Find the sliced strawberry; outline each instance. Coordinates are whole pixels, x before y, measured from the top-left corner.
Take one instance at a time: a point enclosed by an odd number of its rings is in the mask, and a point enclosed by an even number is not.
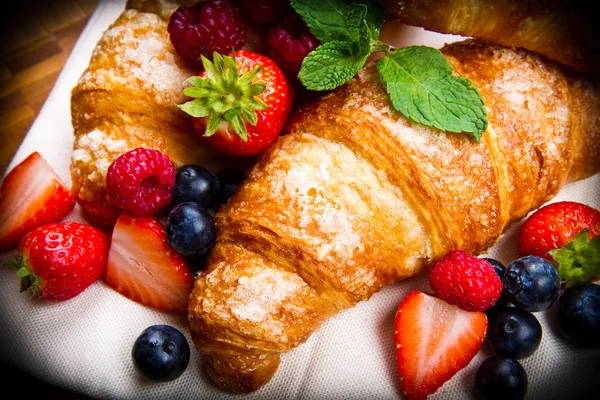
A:
[[[147,217],[135,216],[123,213],[118,219],[114,228],[112,238],[105,275],[106,282],[117,291],[132,300],[148,306],[168,311],[179,312],[186,312],[193,281],[192,275],[183,256],[178,253],[167,243],[164,228],[158,220],[153,217]]]
[[[396,354],[404,399],[425,399],[428,395],[433,393],[460,370],[469,364],[478,352],[487,332],[487,318],[484,312],[472,312],[463,310],[442,300],[419,291],[412,291],[400,304],[396,314],[395,327]]]
[[[17,246],[20,239],[28,232],[39,226],[60,221],[71,212],[75,203],[74,197],[67,186],[63,183],[53,169],[38,152],[34,152],[10,171],[3,181],[0,190],[0,250],[6,250]]]

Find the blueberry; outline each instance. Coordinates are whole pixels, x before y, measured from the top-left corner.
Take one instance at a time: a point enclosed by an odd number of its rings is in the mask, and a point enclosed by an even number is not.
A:
[[[207,210],[196,203],[192,202],[184,202],[176,206],[169,212],[165,226],[168,243],[178,252],[187,257],[195,257],[200,256],[208,251],[214,245],[216,234],[212,215]]]
[[[154,381],[166,382],[174,380],[181,376],[188,366],[190,358],[190,348],[187,340],[181,332],[172,326],[166,325],[154,325],[145,329],[135,341],[132,351],[132,358],[135,369],[143,376]]]
[[[496,353],[517,359],[521,359],[529,356],[537,350],[540,344],[542,336],[542,328],[536,317],[530,312],[513,307],[509,307],[498,311],[489,316],[489,325],[487,338]]]
[[[557,270],[551,262],[543,258],[536,256],[526,256],[513,261],[508,267],[503,279],[503,293],[510,302],[517,307],[532,312],[541,311],[547,309],[555,302],[559,295],[561,284],[561,279]]]
[[[501,281],[503,280],[505,272],[506,272],[506,268],[503,263],[495,259],[483,257],[483,259],[487,261],[494,269]],[[503,292],[500,297],[497,301],[496,304],[485,311],[488,316],[497,311],[505,308],[509,306],[509,303]]]
[[[185,202],[195,202],[208,209],[216,205],[220,190],[220,182],[216,175],[200,165],[185,165],[177,169],[171,204],[173,206]]]
[[[217,175],[220,182],[221,190],[219,196],[218,201],[220,205],[224,205],[227,201],[233,194],[244,179],[244,173],[242,170],[234,168],[227,168],[220,171]]]
[[[570,342],[577,346],[595,348],[600,347],[600,286],[589,283],[574,286],[566,289],[557,302],[557,319],[560,334]]]
[[[488,358],[482,363],[477,372],[475,378],[475,391],[478,399],[493,400],[497,399],[500,400],[524,399],[527,389],[528,381],[526,372],[519,362],[512,358],[501,355],[495,355]]]

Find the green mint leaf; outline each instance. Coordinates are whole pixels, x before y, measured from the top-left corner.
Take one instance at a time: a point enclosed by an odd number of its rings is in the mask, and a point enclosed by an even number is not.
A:
[[[570,243],[563,247],[549,251],[548,254],[554,259],[558,266],[558,271],[567,288],[579,283],[587,283],[600,276],[600,236],[590,239],[587,229],[583,229]]]
[[[378,35],[380,27],[385,18],[385,11],[381,3],[377,0],[292,0],[291,5],[297,13],[301,15],[313,35],[322,43],[339,40],[343,41],[354,42],[359,40],[361,33],[359,28],[362,21],[366,22],[369,27],[369,33]]]
[[[367,7],[367,14],[365,18],[365,22],[369,28],[369,32],[371,33],[371,40],[377,40],[379,36],[381,26],[385,20],[386,16],[386,11],[381,1],[377,0],[365,0],[364,2]]]
[[[424,46],[409,46],[395,51],[377,62],[377,66],[381,80],[390,96],[393,107],[406,117],[418,123],[444,131],[458,133],[462,132],[470,134],[478,143],[482,134],[487,128],[487,117],[482,100],[477,90],[468,79],[452,75],[453,68],[439,50]]]
[[[348,31],[348,39],[353,42],[359,41],[361,37],[361,26],[363,25],[365,17],[367,13],[367,7],[363,4],[356,3],[351,5],[346,9],[345,9],[343,14],[345,22],[346,27]]]
[[[355,76],[365,63],[369,53],[356,55],[352,54],[349,50],[346,42],[340,41],[333,41],[322,44],[305,58],[298,76],[302,83],[310,90],[330,90],[340,86],[347,82]]]
[[[330,0],[326,1],[318,0],[292,0],[291,5],[297,13],[301,15],[303,19],[306,23],[311,33],[322,43],[338,40],[348,40],[352,41],[353,39],[346,25],[346,19],[344,15],[344,11],[348,5],[348,1],[342,0]]]

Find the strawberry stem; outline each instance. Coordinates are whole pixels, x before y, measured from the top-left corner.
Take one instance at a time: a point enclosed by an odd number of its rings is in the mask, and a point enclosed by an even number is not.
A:
[[[39,287],[40,283],[38,278],[36,274],[32,272],[26,260],[21,253],[17,253],[16,257],[12,259],[7,260],[7,264],[14,266],[17,270],[16,277],[20,279],[20,284],[19,293],[29,290],[30,288],[35,296],[39,293]]]
[[[207,75],[205,79],[198,77],[191,77],[185,82],[192,85],[183,90],[183,94],[194,99],[178,106],[181,110],[196,118],[207,118],[204,136],[210,136],[215,133],[223,121],[227,122],[232,129],[243,141],[247,141],[248,136],[246,123],[255,126],[258,120],[256,110],[265,110],[269,107],[257,97],[266,90],[266,85],[262,83],[252,83],[262,69],[261,64],[241,76],[237,65],[234,51],[230,57],[223,56],[215,52],[213,56],[213,62],[202,56],[202,61]]]
[[[600,236],[591,240],[587,229],[585,229],[575,236],[574,240],[563,247],[549,251],[548,254],[554,259],[558,266],[558,270],[561,277],[566,283],[567,288],[579,283],[584,283],[589,282],[600,276]]]

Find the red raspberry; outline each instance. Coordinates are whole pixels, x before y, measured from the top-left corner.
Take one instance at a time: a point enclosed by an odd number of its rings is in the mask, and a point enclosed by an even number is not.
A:
[[[299,73],[304,58],[312,51],[319,46],[319,42],[308,30],[305,23],[297,13],[293,12],[283,17],[278,23],[269,33],[269,44],[271,48],[271,58],[280,66],[287,71],[295,73]]]
[[[485,260],[461,251],[454,251],[441,258],[432,270],[429,276],[430,285],[440,298],[450,304],[456,305],[461,308],[468,311],[483,311],[494,305],[499,298],[502,291],[502,282],[491,265]]]
[[[171,201],[176,172],[174,165],[168,156],[158,151],[141,148],[137,148],[123,154],[110,165],[107,172],[106,185],[112,201],[116,206],[135,215],[152,215]]]
[[[199,2],[190,7],[181,6],[171,15],[168,27],[171,41],[178,53],[192,66],[196,68],[201,68],[201,54],[212,60],[213,51],[222,54],[231,54],[232,48],[240,49],[246,44],[246,31],[237,9],[229,0],[208,0],[204,2]]]
[[[260,24],[271,23],[279,18],[286,8],[289,8],[289,4],[284,1],[278,0],[239,0],[240,11],[247,20]]]

